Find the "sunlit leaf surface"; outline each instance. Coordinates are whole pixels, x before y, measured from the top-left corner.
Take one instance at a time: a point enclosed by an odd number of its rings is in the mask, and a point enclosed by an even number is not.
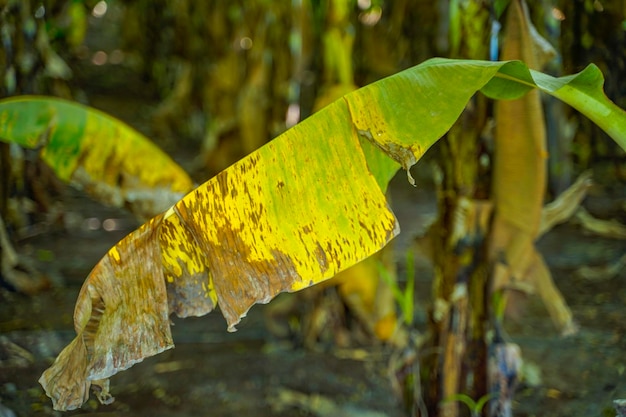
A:
[[[521,63],[434,59],[344,96],[191,192],[170,209],[125,238],[104,257],[88,277],[78,299],[75,314],[77,337],[39,379],[58,410],[77,408],[87,399],[91,384],[102,402],[110,401],[107,378],[150,355],[172,346],[167,320],[168,314],[203,315],[219,305],[231,331],[254,303],[267,303],[281,291],[296,291],[325,280],[381,249],[400,230],[383,196],[389,180],[401,165],[408,169],[451,127],[473,94],[497,78],[488,88],[490,94],[507,98],[518,97],[534,86],[530,71]]]
[[[59,178],[77,185],[102,202],[116,206],[127,206],[140,217],[149,218],[165,210],[193,188],[193,183],[185,171],[146,137],[122,122],[100,111],[73,102],[51,97],[22,96],[0,100],[0,140],[15,143],[25,147],[39,149],[41,157],[54,171]]]

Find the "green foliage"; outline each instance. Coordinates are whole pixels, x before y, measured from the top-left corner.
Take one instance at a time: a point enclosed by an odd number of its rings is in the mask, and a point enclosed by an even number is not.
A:
[[[401,288],[398,282],[381,262],[377,264],[379,275],[383,280],[391,289],[395,300],[401,312],[405,326],[412,326],[414,318],[415,273],[414,258],[414,252],[409,250],[406,255],[406,283],[404,289]]]
[[[496,18],[500,18],[507,7],[511,0],[494,0],[493,5]]]
[[[459,401],[466,405],[470,411],[472,417],[480,417],[481,414],[484,407],[490,400],[494,398],[494,394],[488,394],[484,395],[476,401],[466,394],[460,393],[453,395],[443,401],[446,402]]]

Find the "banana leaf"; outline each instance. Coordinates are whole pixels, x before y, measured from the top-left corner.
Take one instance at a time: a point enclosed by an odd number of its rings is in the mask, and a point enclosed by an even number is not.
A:
[[[400,230],[384,196],[388,182],[401,166],[413,183],[409,169],[451,126],[477,91],[499,99],[517,99],[536,87],[576,105],[577,109],[596,118],[611,116],[612,128],[605,129],[623,148],[626,142],[626,113],[614,106],[602,93],[602,77],[597,67],[592,65],[566,81],[531,71],[521,62],[464,61],[437,58],[347,94],[192,191],[163,214],[158,215],[113,247],[91,271],[78,297],[74,318],[77,336],[64,350],[39,380],[57,411],[78,408],[88,399],[91,385],[102,403],[111,402],[108,378],[133,364],[174,346],[167,316],[173,313],[182,316],[205,314],[219,306],[231,331],[254,303],[267,303],[281,291],[297,291],[321,282],[383,248]]]
[[[57,98],[38,96],[20,96],[0,100],[0,141],[18,144],[24,147],[38,150],[43,161],[51,167],[59,179],[68,182],[82,189],[101,202],[118,207],[126,206],[139,217],[146,219],[166,210],[185,194],[193,189],[193,182],[185,171],[146,137],[126,124],[98,110],[73,102]]]

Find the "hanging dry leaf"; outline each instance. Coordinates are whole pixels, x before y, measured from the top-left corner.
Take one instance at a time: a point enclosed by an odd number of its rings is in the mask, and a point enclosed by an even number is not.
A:
[[[563,192],[552,202],[543,207],[541,221],[539,229],[539,237],[556,225],[569,219],[577,210],[592,184],[591,177],[591,171],[585,171],[579,177],[568,189]]]
[[[495,132],[495,151],[493,175],[493,195],[495,208],[490,249],[490,257],[496,264],[494,268],[494,289],[511,288],[527,291],[538,291],[547,307],[554,322],[562,333],[571,333],[575,328],[571,312],[552,280],[550,273],[533,244],[540,234],[545,193],[547,169],[546,130],[539,91],[535,90],[516,100],[495,102],[496,125]],[[526,2],[515,0],[510,3],[506,23],[506,34],[502,50],[502,59],[523,59],[531,68],[538,69],[545,61],[545,42],[538,42],[539,36],[530,22]]]
[[[615,220],[603,220],[594,217],[583,208],[579,208],[576,213],[575,216],[576,221],[581,224],[586,231],[602,237],[617,239],[626,239],[626,226]]]

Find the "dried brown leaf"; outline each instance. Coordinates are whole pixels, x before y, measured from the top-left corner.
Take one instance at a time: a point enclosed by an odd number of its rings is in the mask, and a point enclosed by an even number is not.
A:
[[[74,315],[75,329],[78,335],[60,354],[51,367],[44,372],[39,381],[53,401],[55,409],[68,410],[77,408],[88,399],[90,386],[94,383],[99,398],[105,403],[111,400],[108,391],[108,378],[142,360],[173,347],[168,314],[166,288],[158,241],[155,236],[163,216],[158,216],[124,239],[109,251],[91,272],[79,294]]]

